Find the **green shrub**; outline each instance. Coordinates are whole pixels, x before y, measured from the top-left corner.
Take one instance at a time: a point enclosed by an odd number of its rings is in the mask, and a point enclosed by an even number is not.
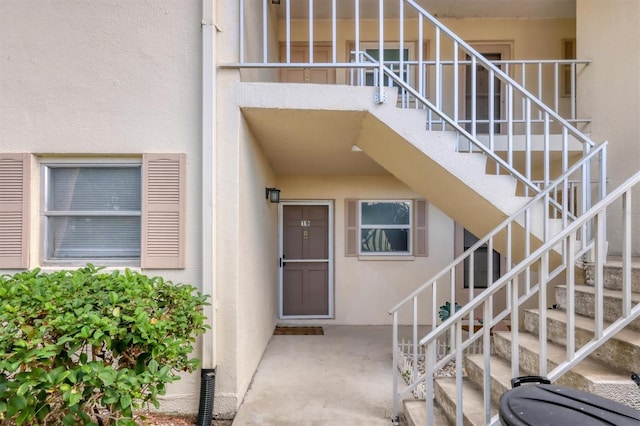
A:
[[[193,286],[173,283],[131,271],[103,273],[91,264],[78,270],[44,273],[38,269],[0,278],[0,424],[62,424],[66,425],[89,424],[134,425],[134,410],[148,403],[158,406],[157,396],[165,393],[165,385],[179,379],[178,371],[192,372],[199,366],[199,360],[189,357],[197,335],[205,332],[203,309],[207,297],[197,293]]]

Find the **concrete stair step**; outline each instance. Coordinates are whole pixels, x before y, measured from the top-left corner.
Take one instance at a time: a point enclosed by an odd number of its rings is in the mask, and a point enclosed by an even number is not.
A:
[[[423,426],[427,424],[426,405],[424,400],[419,400],[411,399],[403,401],[404,411],[403,419],[401,419],[401,425],[406,426]],[[434,425],[447,425],[449,422],[442,409],[436,404],[434,404]]]
[[[502,358],[493,355],[490,359],[490,373],[491,379],[490,383],[491,391],[491,397],[494,404],[498,405],[501,395],[512,387],[510,381],[512,377],[511,369],[511,365]],[[484,388],[484,358],[483,354],[475,354],[471,355],[466,355],[464,359],[465,365],[465,370],[469,379],[479,388]]]
[[[594,317],[595,288],[587,285],[575,285],[575,310],[576,314],[592,318]],[[603,289],[604,315],[604,320],[608,322],[613,322],[620,318],[622,310],[622,295],[619,291],[608,289]],[[556,288],[556,301],[559,309],[565,310],[566,306],[566,301],[567,291],[565,285],[558,285]],[[630,323],[629,327],[636,330],[640,330],[640,318]],[[640,293],[632,293],[632,306],[640,302]]]
[[[630,372],[617,370],[614,366],[607,365],[594,359],[585,359],[557,380],[556,384],[589,392],[623,403],[637,409],[640,408],[640,390],[630,378]],[[528,332],[519,332],[519,341],[520,375],[531,374],[539,374],[539,344],[538,337]],[[497,332],[493,334],[496,354],[508,360],[511,360],[511,332]],[[564,360],[566,351],[564,346],[549,342],[547,346],[547,371],[551,371]]]
[[[609,257],[604,267],[604,287],[614,290],[622,290],[622,260],[616,257]],[[640,258],[633,258],[632,261],[631,272],[632,292],[640,293]],[[585,266],[585,283],[592,286],[595,266],[591,263],[587,263]]]
[[[482,393],[468,378],[464,378],[462,387],[463,397],[463,422],[464,426],[482,425],[486,424],[483,411],[484,402]],[[455,424],[456,406],[456,392],[457,390],[455,378],[442,377],[435,380],[435,398],[449,420],[451,424]],[[498,410],[498,405],[492,405],[491,412],[491,416],[497,414]]]
[[[622,330],[593,352],[590,356],[606,364],[613,365],[624,371],[633,371],[640,372],[640,332],[632,329],[628,328]],[[556,344],[565,345],[566,341],[566,316],[564,311],[558,310],[547,310],[547,338]],[[594,320],[583,316],[575,315],[575,344],[577,349],[583,346],[594,338]],[[525,310],[524,328],[529,332],[538,335],[539,325],[539,309]]]

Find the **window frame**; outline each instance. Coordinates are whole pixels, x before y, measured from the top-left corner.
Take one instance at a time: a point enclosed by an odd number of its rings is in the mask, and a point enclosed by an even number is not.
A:
[[[407,58],[402,60],[413,64],[417,61],[416,56],[416,41],[405,41],[403,45],[403,50],[406,50]],[[366,52],[369,50],[375,50],[379,51],[379,43],[371,41],[361,41],[359,49],[360,52]],[[411,84],[417,83],[417,73],[415,65],[412,65],[408,74],[403,71],[403,79]],[[402,57],[400,46],[400,42],[385,42],[382,50],[398,50],[398,57]],[[390,64],[385,62],[395,73],[399,74],[399,64]],[[366,85],[366,75],[373,75],[378,71],[373,69],[365,70],[364,85]],[[393,81],[392,86],[395,87],[400,87]],[[375,77],[373,77],[373,82],[372,86],[375,86]],[[384,86],[388,88],[388,80]]]
[[[357,202],[357,244],[358,256],[413,256],[414,250],[413,243],[414,235],[414,200],[410,199],[359,199]],[[362,233],[363,229],[407,229],[407,251],[398,251],[362,252]],[[366,203],[404,203],[408,205],[409,209],[408,217],[410,222],[407,225],[403,224],[391,224],[373,225],[363,224],[362,217],[362,206]]]
[[[88,263],[93,263],[108,266],[129,266],[140,267],[142,260],[142,225],[143,215],[142,210],[143,206],[142,193],[144,186],[143,177],[143,162],[141,158],[129,159],[75,159],[66,159],[44,160],[40,162],[41,200],[40,216],[41,229],[40,244],[41,250],[40,261],[43,266],[82,266]],[[51,199],[51,170],[57,168],[78,168],[76,167],[93,168],[105,168],[110,167],[137,168],[140,173],[140,189],[141,195],[140,210],[114,211],[56,211],[48,210]],[[50,217],[71,217],[73,216],[114,217],[139,217],[141,223],[140,236],[140,255],[136,257],[105,258],[95,257],[71,258],[50,258]]]

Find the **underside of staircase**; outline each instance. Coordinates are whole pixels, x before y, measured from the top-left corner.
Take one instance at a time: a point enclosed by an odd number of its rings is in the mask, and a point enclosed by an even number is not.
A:
[[[420,109],[402,109],[390,103],[382,104],[375,102],[375,88],[342,86],[299,84],[276,85],[267,83],[239,83],[237,105],[249,126],[265,146],[269,144],[268,138],[296,140],[298,145],[312,147],[309,128],[313,125],[323,129],[327,139],[339,139],[347,152],[354,145],[370,158],[475,235],[485,235],[527,203],[534,193],[524,196],[521,185],[512,175],[496,172],[496,168],[483,153],[460,152],[459,146],[466,143],[455,131],[427,130],[425,126],[427,111]],[[543,238],[543,208],[541,202],[531,221],[530,235],[523,231],[523,223],[515,223],[513,244],[530,237],[532,250],[539,246]],[[506,239],[498,237],[494,243],[496,252],[507,253]],[[334,138],[331,130],[347,122],[350,128]],[[550,219],[551,235],[561,228],[560,219]],[[516,262],[522,259],[523,252],[514,250],[512,260]],[[297,133],[295,124],[303,121],[308,124]],[[398,88],[386,88],[392,93]]]
[[[636,320],[603,344],[588,357],[557,380],[556,384],[588,392],[640,409],[640,388],[630,379],[631,372],[640,372],[640,320]],[[463,403],[464,425],[484,425],[482,387],[484,363],[482,354],[469,354],[464,356]],[[511,332],[498,331],[493,333],[492,340],[493,353],[490,359],[492,414],[498,413],[500,396],[509,389],[512,376],[511,363]],[[564,311],[567,301],[566,287],[560,284],[555,287],[555,304],[547,309],[547,371],[551,371],[564,358],[566,339],[566,325]],[[540,344],[538,336],[539,324],[539,309],[525,309],[520,314],[524,319],[519,335],[519,375],[538,375]],[[585,283],[576,286],[575,297],[575,341],[576,349],[580,348],[594,337],[594,288],[589,281],[593,265],[586,264]],[[604,269],[604,316],[606,322],[613,322],[621,316],[622,303],[621,294],[620,263],[614,259],[610,259]],[[435,380],[435,399],[437,407],[435,424],[456,424],[456,378],[442,377]],[[408,425],[426,425],[424,401],[416,400],[404,400],[405,420]],[[640,303],[640,258],[632,266],[632,305]]]

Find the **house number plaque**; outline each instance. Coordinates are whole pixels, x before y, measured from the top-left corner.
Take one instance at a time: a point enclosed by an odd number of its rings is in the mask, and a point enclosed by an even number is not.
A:
[[[310,227],[311,225],[311,221],[307,220],[302,220],[301,223],[301,227]]]

